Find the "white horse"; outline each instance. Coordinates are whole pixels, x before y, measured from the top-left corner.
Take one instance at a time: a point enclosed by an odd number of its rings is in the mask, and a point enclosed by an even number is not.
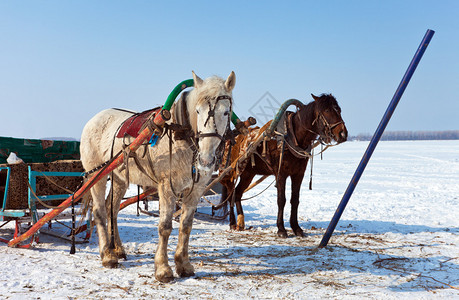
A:
[[[194,89],[175,103],[171,109],[172,118],[168,123],[184,123],[183,116],[188,120],[193,134],[194,146],[190,139],[180,140],[171,133],[172,144],[170,157],[170,145],[168,136],[163,136],[154,147],[146,146],[137,150],[137,165],[131,158],[127,168],[117,168],[110,176],[113,183],[113,188],[106,199],[105,194],[107,181],[106,177],[98,181],[91,190],[93,202],[93,213],[99,239],[99,247],[103,267],[117,267],[119,258],[127,258],[118,233],[117,218],[120,202],[130,183],[145,186],[152,186],[157,188],[159,196],[160,217],[158,226],[159,240],[155,257],[155,278],[162,282],[168,282],[174,279],[172,270],[168,263],[167,249],[168,239],[171,233],[173,213],[178,196],[182,195],[182,208],[178,241],[175,256],[176,273],[181,277],[194,276],[194,270],[188,256],[188,245],[195,209],[204,189],[209,181],[215,168],[217,151],[229,126],[232,111],[232,91],[235,85],[235,73],[231,73],[226,80],[216,76],[203,80],[193,73]],[[82,162],[85,170],[92,170],[110,159],[112,154],[122,150],[124,145],[132,142],[134,138],[115,138],[120,125],[133,114],[129,112],[112,109],[107,109],[94,116],[85,126],[82,133],[80,149]],[[114,244],[110,247],[109,239],[112,234],[113,227]],[[186,107],[188,118],[182,111]],[[199,177],[191,174],[195,171],[199,173]],[[111,196],[113,191],[113,211]]]

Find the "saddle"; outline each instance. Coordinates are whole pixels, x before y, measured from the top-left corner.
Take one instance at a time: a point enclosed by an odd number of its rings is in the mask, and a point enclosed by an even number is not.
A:
[[[140,113],[137,113],[125,120],[118,132],[116,136],[118,138],[124,137],[128,135],[134,138],[137,138],[139,134],[145,127],[147,121],[153,119],[157,113],[161,110],[161,107],[157,107]]]

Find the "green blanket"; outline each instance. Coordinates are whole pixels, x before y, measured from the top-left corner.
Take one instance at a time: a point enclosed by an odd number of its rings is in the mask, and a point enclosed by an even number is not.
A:
[[[27,163],[44,162],[50,162],[58,160],[68,160],[66,159],[76,160],[80,159],[79,146],[81,142],[75,141],[59,141],[49,140],[27,139],[23,139],[7,137],[0,137],[0,164],[6,163],[6,160],[11,152],[15,152],[17,156]]]

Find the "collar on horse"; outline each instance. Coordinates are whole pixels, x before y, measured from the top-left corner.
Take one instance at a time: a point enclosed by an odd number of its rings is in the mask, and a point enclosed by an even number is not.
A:
[[[288,111],[286,112],[285,121],[285,126],[287,130],[287,132],[286,136],[285,136],[282,144],[285,144],[286,144],[287,148],[295,157],[304,159],[310,157],[311,157],[311,153],[312,147],[310,144],[306,149],[301,148],[299,144],[296,136],[294,131],[293,122],[293,118],[295,115],[295,113]],[[283,145],[282,146],[283,149]]]

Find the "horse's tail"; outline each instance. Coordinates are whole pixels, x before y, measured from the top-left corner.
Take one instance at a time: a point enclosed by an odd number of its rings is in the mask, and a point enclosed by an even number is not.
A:
[[[82,196],[80,209],[78,213],[78,220],[76,228],[81,228],[85,226],[84,222],[85,223],[88,217],[89,217],[90,228],[90,232],[92,232],[94,224],[93,225],[92,218],[92,207],[93,199],[90,190],[89,190]],[[84,185],[88,179],[89,178],[85,177],[83,183]],[[88,216],[88,212],[89,212],[89,216]]]

